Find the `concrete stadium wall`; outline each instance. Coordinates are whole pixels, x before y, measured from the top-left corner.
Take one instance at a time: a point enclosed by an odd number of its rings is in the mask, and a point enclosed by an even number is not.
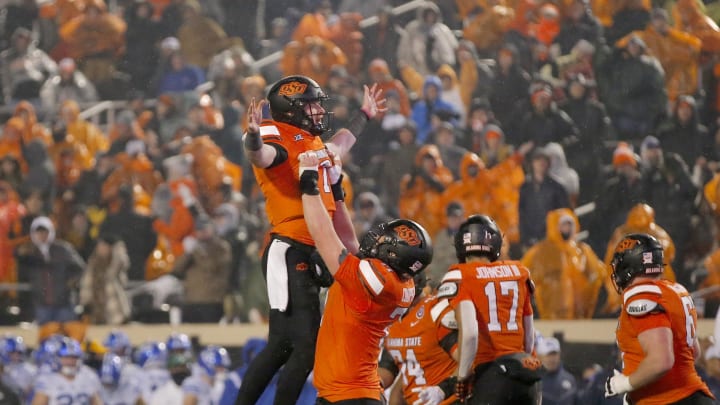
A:
[[[182,332],[192,336],[196,336],[201,345],[214,344],[228,346],[242,346],[250,337],[267,337],[267,325],[250,325],[246,324],[236,325],[198,324],[183,324],[176,326],[165,324],[127,324],[120,328],[128,334],[133,344],[137,345],[149,340],[164,340],[172,332]],[[615,329],[618,323],[614,320],[609,320],[536,321],[535,326],[544,336],[561,335],[563,342],[583,344],[615,344]],[[28,323],[20,326],[8,327],[0,327],[0,333],[11,333],[23,336],[31,347],[37,339],[37,327]],[[703,337],[711,335],[714,330],[714,319],[700,319],[698,326],[697,336]],[[90,338],[102,340],[113,327],[103,326],[90,326],[87,333]]]

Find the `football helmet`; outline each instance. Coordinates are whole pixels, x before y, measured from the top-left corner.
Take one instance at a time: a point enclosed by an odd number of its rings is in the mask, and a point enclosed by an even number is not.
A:
[[[664,267],[664,255],[662,246],[658,240],[651,235],[635,233],[626,235],[616,246],[611,263],[612,271],[611,278],[616,289],[620,294],[626,288],[635,277],[640,275],[649,276],[658,276],[662,274]]]
[[[20,336],[10,334],[6,334],[0,341],[0,360],[6,364],[16,361],[12,358],[14,353],[19,353],[21,358],[25,353],[27,348],[24,342],[24,339]]]
[[[288,123],[304,130],[315,136],[321,135],[329,129],[329,121],[330,113],[325,110],[323,103],[328,97],[317,82],[305,76],[293,75],[284,78],[275,83],[269,90],[267,98],[269,102],[272,118],[276,121]],[[308,114],[305,110],[306,104],[317,102],[323,107],[323,111],[313,114]],[[316,114],[323,118],[316,124],[313,119]]]
[[[130,351],[131,347],[130,339],[126,333],[122,331],[116,330],[112,330],[108,335],[104,341],[103,344],[108,350],[116,354],[123,356],[128,355]]]
[[[161,342],[147,342],[140,346],[135,353],[134,358],[135,363],[141,367],[145,368],[149,368],[153,367],[158,368],[164,368],[167,360],[167,351],[165,343]]]
[[[58,361],[54,364],[55,370],[53,371],[59,371],[61,374],[74,376],[78,373],[83,362],[83,352],[79,342],[69,337],[66,337],[61,340],[56,356]],[[62,364],[62,358],[71,358],[75,359],[74,363],[71,365]]]
[[[103,384],[108,386],[117,387],[119,383],[123,366],[123,362],[122,357],[114,353],[106,353],[103,359],[99,374],[100,380]]]
[[[55,334],[50,336],[41,342],[33,354],[33,360],[38,367],[48,367],[52,369],[57,369],[57,353],[59,350],[63,340],[65,337],[59,334]]]
[[[192,344],[188,335],[181,333],[172,333],[168,338],[166,345],[168,351],[190,351],[192,347]]]
[[[454,244],[458,260],[462,263],[466,262],[467,256],[470,255],[487,257],[491,261],[495,261],[500,257],[503,240],[501,232],[494,220],[488,216],[484,215],[471,215],[460,226],[454,237]]]
[[[382,261],[399,274],[407,274],[413,277],[425,269],[432,262],[433,251],[431,238],[423,227],[414,221],[403,219],[397,219],[377,225],[362,238],[359,249],[361,256],[369,258],[376,258]]]
[[[198,359],[198,365],[211,377],[215,376],[218,367],[219,368],[229,369],[231,364],[227,350],[225,348],[217,346],[209,346],[200,352]]]

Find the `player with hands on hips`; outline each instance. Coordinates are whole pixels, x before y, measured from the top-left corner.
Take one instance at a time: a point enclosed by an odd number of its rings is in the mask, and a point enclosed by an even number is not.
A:
[[[605,396],[627,395],[629,402],[640,405],[651,404],[693,404],[702,405],[715,403],[712,394],[695,370],[695,360],[701,353],[696,333],[697,315],[692,298],[684,286],[661,278],[664,267],[663,247],[654,237],[647,234],[628,234],[616,246],[611,263],[612,270],[611,279],[618,293],[622,295],[623,305],[616,332],[616,341],[622,354],[623,372],[617,370],[607,379]]]
[[[300,153],[313,151],[320,162],[314,167],[320,178],[320,196],[323,207],[331,219],[331,226],[347,248],[357,243],[351,227],[347,227],[337,213],[339,203],[344,197],[337,180],[339,173],[335,168],[335,157],[341,157],[349,151],[363,131],[367,121],[385,109],[385,100],[380,89],[376,85],[365,87],[361,109],[352,115],[346,128],[341,128],[325,143],[320,136],[329,131],[329,113],[323,105],[328,98],[318,83],[308,77],[295,75],[286,77],[273,84],[267,94],[267,100],[253,100],[248,104],[246,132],[243,136],[244,153],[251,163],[256,180],[265,198],[266,213],[271,225],[269,241],[263,253],[263,272],[266,280],[270,309],[269,318],[270,332],[267,346],[250,364],[236,401],[237,405],[254,405],[278,370],[280,374],[274,403],[280,405],[295,403],[312,368],[320,319],[319,290],[332,284],[332,276],[326,271],[318,255],[303,212],[298,174]],[[268,103],[272,119],[263,120],[263,110]]]

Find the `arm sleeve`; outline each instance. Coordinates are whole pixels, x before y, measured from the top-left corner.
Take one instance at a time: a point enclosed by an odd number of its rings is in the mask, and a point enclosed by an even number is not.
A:
[[[378,366],[387,370],[394,376],[397,376],[399,373],[399,368],[390,354],[386,349],[383,349]]]
[[[271,142],[265,142],[265,144],[269,145],[276,149],[277,152],[275,157],[271,164],[266,169],[270,169],[279,165],[286,161],[288,158],[288,153],[286,149],[281,145],[277,143]]]

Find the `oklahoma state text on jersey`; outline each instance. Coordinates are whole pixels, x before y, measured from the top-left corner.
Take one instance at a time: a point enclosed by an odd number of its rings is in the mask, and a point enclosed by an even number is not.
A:
[[[315,151],[319,154],[321,163],[325,161],[332,162],[320,137],[314,136],[307,132],[289,124],[273,121],[264,121],[260,127],[260,132],[264,143],[283,149],[287,152],[287,159],[276,165],[264,169],[253,166],[253,170],[258,183],[266,199],[266,213],[272,226],[271,233],[275,233],[309,245],[315,246],[304,220],[302,203],[298,177],[299,167],[298,154],[309,151]],[[332,218],[335,210],[335,205],[325,167],[321,166],[319,170],[320,180],[318,185],[323,202]]]
[[[515,260],[489,263],[462,263],[454,265],[445,276],[438,292],[439,297],[449,297],[452,308],[456,308],[462,300],[471,300],[476,308],[479,335],[478,348],[474,365],[490,362],[503,355],[524,351],[524,331],[523,316],[532,315],[531,297],[533,288],[528,269]]]
[[[623,306],[616,333],[617,342],[623,356],[623,374],[629,375],[635,371],[645,355],[638,340],[638,335],[644,331],[660,327],[666,327],[672,329],[673,339],[674,366],[658,380],[653,383],[629,393],[633,404],[642,405],[674,403],[700,390],[711,396],[710,391],[697,374],[694,363],[693,348],[697,318],[695,307],[691,297],[682,285],[666,280],[654,280],[631,286],[623,294]]]
[[[437,385],[454,374],[456,363],[450,354],[456,346],[457,340],[457,328],[453,311],[447,299],[439,299],[435,296],[431,296],[422,300],[401,319],[391,325],[384,342],[385,349],[392,357],[402,376],[405,402],[412,405],[418,398],[419,392],[422,387]],[[454,403],[457,399],[454,395],[440,403],[444,405]]]
[[[349,399],[368,398],[380,399],[383,391],[381,387],[377,369],[381,346],[381,340],[385,335],[385,329],[396,319],[405,313],[414,299],[414,284],[412,279],[403,280],[394,271],[377,259],[360,259],[353,255],[348,255],[335,275],[335,282],[329,289],[327,301],[317,340],[314,371],[314,383],[318,391],[318,396],[332,402]]]

